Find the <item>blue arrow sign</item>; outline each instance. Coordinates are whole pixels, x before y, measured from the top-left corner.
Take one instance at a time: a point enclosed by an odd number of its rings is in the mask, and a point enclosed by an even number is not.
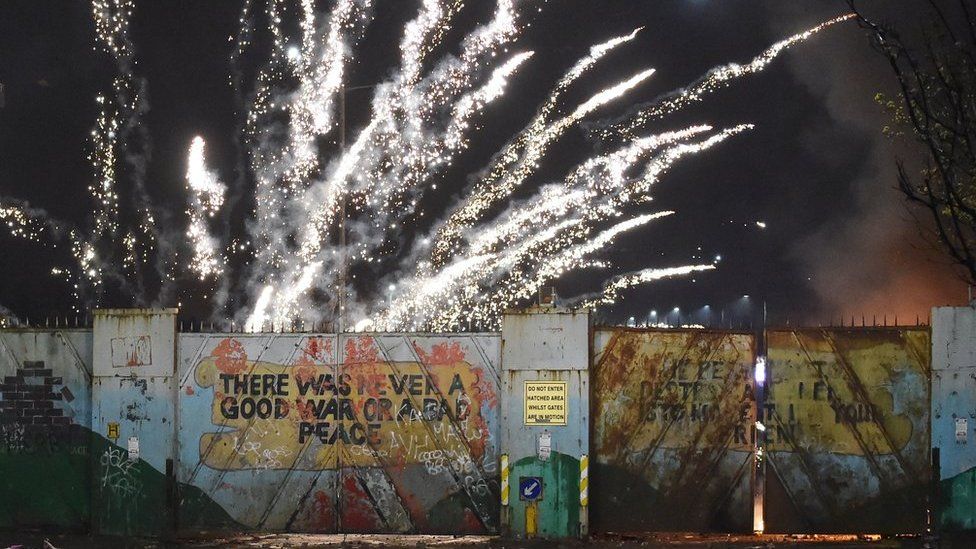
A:
[[[541,500],[543,495],[543,483],[541,477],[520,477],[519,486],[519,499],[525,501],[534,501]]]

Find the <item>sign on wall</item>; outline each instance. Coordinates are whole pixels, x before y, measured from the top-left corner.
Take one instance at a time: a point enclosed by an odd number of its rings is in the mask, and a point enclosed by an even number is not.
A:
[[[567,387],[566,382],[524,381],[524,424],[528,426],[567,426]]]

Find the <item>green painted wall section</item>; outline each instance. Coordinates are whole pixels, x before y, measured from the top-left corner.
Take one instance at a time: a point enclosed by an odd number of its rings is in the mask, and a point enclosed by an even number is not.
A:
[[[940,485],[942,505],[941,510],[941,525],[943,530],[956,532],[976,530],[976,468],[972,468],[951,478],[942,480]]]
[[[553,451],[548,461],[544,462],[533,456],[521,459],[510,466],[510,528],[512,533],[520,537],[525,535],[525,507],[527,503],[519,499],[518,489],[520,477],[543,477],[543,499],[537,503],[538,513],[537,535],[541,538],[562,538],[577,537],[579,533],[579,459]]]
[[[159,536],[174,532],[174,526],[181,531],[199,531],[198,525],[204,525],[207,530],[244,530],[217,504],[195,487],[187,485],[180,486],[176,495],[180,517],[192,517],[193,524],[175,524],[173,514],[174,504],[167,495],[167,476],[142,460],[129,461],[127,450],[94,433],[91,444],[92,468],[92,530],[99,534],[133,536]]]
[[[88,442],[83,432],[80,440],[73,435],[69,440],[59,441],[58,448],[37,450],[0,451],[0,495],[0,529],[42,528],[47,530],[84,532],[88,530],[91,515],[90,506]]]
[[[128,451],[93,432],[91,445],[92,465],[92,531],[100,534],[115,535],[158,536],[173,533],[174,526],[181,532],[197,532],[202,527],[207,530],[227,530],[242,531],[243,527],[237,523],[217,504],[196,487],[181,484],[175,496],[181,519],[179,525],[174,525],[171,503],[167,497],[167,480],[165,474],[155,469],[143,460],[128,461]]]
[[[70,436],[47,441],[43,447],[0,448],[0,495],[0,530],[37,529],[72,532],[92,532],[111,535],[159,536],[173,532],[172,505],[167,499],[167,477],[142,460],[129,461],[127,450],[82,427],[72,426]],[[244,530],[223,509],[195,486],[179,486],[180,532],[197,532],[201,530]]]

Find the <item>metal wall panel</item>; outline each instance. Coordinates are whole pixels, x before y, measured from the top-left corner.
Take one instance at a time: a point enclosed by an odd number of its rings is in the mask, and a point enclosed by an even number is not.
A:
[[[0,472],[0,529],[44,528],[86,531],[89,525],[91,492],[89,460],[90,397],[92,334],[86,330],[42,330],[13,329],[0,331]]]
[[[105,309],[95,311],[93,333],[92,436],[93,488],[93,528],[97,533],[128,535],[157,535],[170,530],[173,521],[172,476],[168,474],[175,452],[175,391],[176,309]]]
[[[502,445],[509,458],[511,493],[505,512],[511,533],[517,536],[534,535],[545,538],[577,537],[587,521],[587,510],[580,505],[580,459],[589,452],[590,395],[589,362],[590,325],[588,313],[545,307],[539,307],[505,315],[503,321],[503,366]],[[526,382],[565,384],[565,425],[538,425],[526,420]],[[536,478],[541,480],[543,493],[541,501],[531,502],[520,496],[519,485],[522,478]],[[539,436],[550,436],[550,456],[544,459],[539,456]]]
[[[928,328],[829,328],[767,331],[769,375],[768,398],[765,406],[768,465],[766,472],[765,524],[768,532],[870,532],[891,533],[924,531],[929,471],[929,412],[930,340]]]
[[[749,531],[752,526],[751,490],[752,428],[755,413],[751,373],[754,360],[755,337],[749,334],[692,330],[671,330],[614,328],[598,330],[594,337],[592,516],[593,531]]]
[[[272,334],[182,334],[180,340],[179,481],[217,504],[226,514],[219,522],[235,528],[311,532],[427,532],[450,533],[491,532],[496,530],[498,493],[497,444],[499,336],[495,335],[362,334],[350,335]],[[212,519],[181,513],[180,526],[187,530],[213,529]]]
[[[945,531],[976,531],[976,310],[971,307],[948,308],[934,308],[932,319],[933,358],[932,401],[932,445],[939,453],[938,503],[939,527]]]

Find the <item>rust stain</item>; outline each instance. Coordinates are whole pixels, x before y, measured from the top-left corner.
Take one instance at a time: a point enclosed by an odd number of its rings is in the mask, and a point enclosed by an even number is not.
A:
[[[412,344],[421,362],[430,365],[451,365],[465,361],[466,357],[464,350],[459,341],[441,343],[433,345],[429,353],[424,350],[415,340]]]
[[[371,363],[376,363],[378,360],[379,351],[372,337],[366,336],[358,336],[360,337],[350,338],[346,341],[345,348],[345,356],[343,362],[346,364]]]
[[[629,331],[616,332],[611,338],[595,371],[596,385],[595,439],[601,454],[611,461],[624,461],[629,454],[661,448],[684,449],[691,453],[699,441],[726,446],[728,438],[737,434],[731,445],[738,449],[751,449],[742,428],[735,434],[736,428],[748,423],[748,417],[743,416],[742,409],[751,409],[751,390],[749,375],[752,359],[752,337],[744,334],[719,334],[707,332],[657,331]]]
[[[383,522],[372,502],[370,496],[362,486],[355,472],[344,474],[340,496],[342,500],[340,510],[342,529],[354,532],[371,532],[383,530]]]
[[[916,470],[909,460],[899,456],[927,420],[928,408],[927,361],[920,361],[916,350],[895,330],[870,330],[811,330],[775,331],[768,334],[769,359],[772,366],[774,391],[770,396],[771,404],[781,410],[789,410],[792,415],[787,421],[791,429],[800,429],[809,443],[832,453],[859,455],[895,455],[907,472]],[[790,445],[773,436],[769,446],[771,451],[790,451]],[[897,393],[908,398],[895,402]]]

